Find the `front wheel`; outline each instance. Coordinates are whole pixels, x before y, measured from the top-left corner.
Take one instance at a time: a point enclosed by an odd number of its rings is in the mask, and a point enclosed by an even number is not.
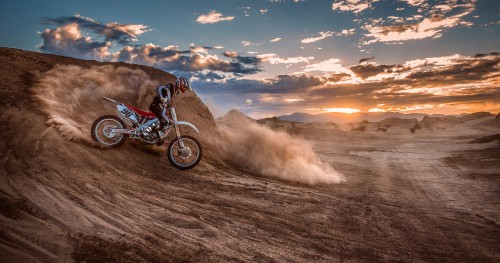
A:
[[[121,119],[116,116],[112,115],[105,115],[107,116],[102,116],[97,119],[93,124],[91,130],[91,135],[94,140],[106,146],[115,148],[120,146],[124,143],[126,138],[126,134],[120,133],[112,132],[113,129],[126,129],[126,125]]]
[[[179,169],[184,170],[190,169],[196,166],[200,162],[202,155],[202,149],[200,144],[195,138],[188,136],[181,136],[181,140],[184,147],[181,147],[180,143],[179,138],[175,138],[170,144],[167,151],[168,158],[171,164],[175,167]]]

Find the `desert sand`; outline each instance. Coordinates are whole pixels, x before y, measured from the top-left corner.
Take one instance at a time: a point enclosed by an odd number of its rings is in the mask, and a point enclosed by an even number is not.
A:
[[[499,133],[500,121],[494,115],[483,113],[450,119],[403,120],[392,119],[376,123],[295,123],[271,119],[256,122],[235,112],[215,121],[208,109],[194,93],[178,98],[174,103],[180,119],[192,122],[200,128],[204,154],[201,163],[192,170],[180,171],[170,165],[161,147],[147,147],[129,140],[119,149],[102,149],[90,140],[89,123],[99,116],[114,113],[100,98],[104,94],[146,109],[156,84],[173,80],[173,76],[150,67],[79,60],[12,49],[1,48],[0,155],[0,262],[389,262],[498,262],[500,258],[500,191],[500,145],[497,137],[486,137]],[[484,137],[491,139],[471,142]]]

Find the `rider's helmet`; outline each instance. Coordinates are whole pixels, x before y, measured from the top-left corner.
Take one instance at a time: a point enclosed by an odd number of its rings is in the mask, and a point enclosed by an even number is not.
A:
[[[181,77],[177,79],[175,86],[176,90],[181,92],[183,93],[187,90],[193,91],[192,90],[192,88],[190,82],[187,78],[183,77]]]

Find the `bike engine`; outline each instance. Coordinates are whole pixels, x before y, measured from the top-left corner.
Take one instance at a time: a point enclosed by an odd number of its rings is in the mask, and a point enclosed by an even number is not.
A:
[[[156,142],[158,138],[158,134],[156,131],[158,128],[160,124],[158,120],[157,119],[153,120],[152,120],[140,127],[139,131],[139,135],[140,139],[148,143],[154,143]]]
[[[156,140],[158,136],[156,131],[152,131],[150,132],[149,132],[145,134],[143,133],[141,137],[145,139],[147,141],[152,142]]]

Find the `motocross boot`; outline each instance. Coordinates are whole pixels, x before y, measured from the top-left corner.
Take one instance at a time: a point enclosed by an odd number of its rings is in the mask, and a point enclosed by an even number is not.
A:
[[[160,121],[160,124],[157,126],[156,127],[155,131],[158,137],[158,140],[156,144],[158,146],[160,146],[164,144],[164,140],[163,136],[164,136],[163,130],[165,126],[166,126],[170,123],[169,120],[166,120],[162,118]]]

